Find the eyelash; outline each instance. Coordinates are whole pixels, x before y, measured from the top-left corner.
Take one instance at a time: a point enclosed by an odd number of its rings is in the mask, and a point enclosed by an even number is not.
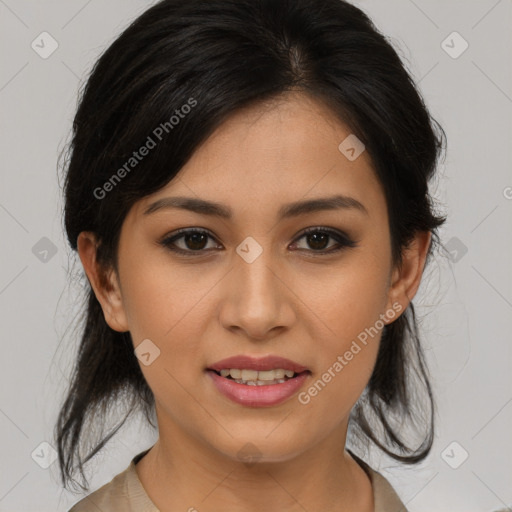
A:
[[[347,248],[357,247],[357,243],[345,234],[325,227],[312,227],[305,230],[295,239],[294,243],[312,233],[323,233],[337,241],[340,246],[336,249],[332,249],[321,251],[310,250],[314,256],[319,256],[333,254]],[[215,238],[206,230],[194,228],[179,229],[173,236],[164,238],[160,243],[165,248],[174,252],[188,257],[192,257],[208,251],[203,249],[195,251],[177,248],[174,243],[185,236],[191,234],[204,234],[215,240]],[[305,249],[298,249],[303,251]]]

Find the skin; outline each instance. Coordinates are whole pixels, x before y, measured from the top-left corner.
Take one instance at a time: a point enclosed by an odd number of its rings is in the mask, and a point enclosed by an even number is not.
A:
[[[309,387],[349,348],[354,339],[399,302],[403,313],[419,286],[432,233],[419,231],[409,249],[405,250],[402,269],[393,268],[385,197],[366,151],[351,162],[337,148],[351,131],[322,104],[300,93],[289,93],[267,109],[262,105],[234,113],[200,148],[167,186],[134,204],[124,222],[120,236],[118,273],[107,271],[108,285],[103,285],[95,258],[95,235],[82,231],[77,242],[80,258],[111,329],[131,332],[135,347],[148,337],[162,352],[149,366],[139,364],[156,400],[159,440],[135,468],[150,498],[162,512],[194,508],[200,511],[254,512],[263,510],[316,511],[325,510],[373,512],[372,482],[345,449],[349,413],[369,381],[376,360],[380,332],[305,406],[295,396],[278,406],[253,408],[233,403],[217,391],[204,369],[220,359],[239,354],[263,355],[276,354],[306,365],[312,373],[301,392]],[[316,212],[276,222],[277,209],[284,203],[333,195],[344,194],[363,202],[369,214],[347,209]],[[181,194],[220,202],[233,210],[232,221],[176,209],[163,209],[146,216],[142,212],[154,200]],[[338,247],[336,239],[328,238],[323,245],[300,233],[304,228],[324,226],[347,233],[359,245],[315,258],[315,252]],[[201,255],[179,256],[158,243],[179,228],[203,228],[213,236],[200,243],[182,238],[174,243],[186,251],[201,246]],[[248,235],[254,238],[264,251],[254,262],[248,264],[235,250]],[[237,452],[249,442],[261,453],[258,462],[249,466],[239,459]]]

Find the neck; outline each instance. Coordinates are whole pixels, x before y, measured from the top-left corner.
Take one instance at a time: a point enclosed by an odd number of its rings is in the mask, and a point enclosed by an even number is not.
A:
[[[139,478],[146,491],[161,512],[176,510],[222,510],[226,512],[258,512],[262,510],[285,510],[293,512],[324,510],[373,512],[373,495],[369,477],[344,448],[346,433],[346,424],[341,432],[337,430],[318,444],[305,451],[280,461],[263,461],[263,454],[258,454],[254,445],[246,445],[245,452],[253,456],[253,462],[244,462],[237,458],[229,457],[210,446],[206,446],[186,433],[171,429],[164,433],[160,429],[160,437],[153,447],[139,462],[136,467]]]

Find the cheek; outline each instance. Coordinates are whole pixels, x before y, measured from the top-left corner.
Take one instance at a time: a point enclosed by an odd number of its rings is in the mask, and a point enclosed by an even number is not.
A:
[[[307,304],[313,314],[322,320],[324,327],[322,331],[333,346],[340,348],[346,343],[353,339],[366,328],[373,326],[386,307],[388,291],[387,282],[388,269],[384,263],[358,254],[327,273],[317,274],[317,279],[308,280],[308,291],[304,290],[304,296],[308,297]]]
[[[316,374],[311,387],[307,389],[303,402],[311,401],[311,406],[320,413],[321,409],[326,409],[325,414],[338,418],[347,414],[364,390],[371,376],[378,352],[387,300],[387,267],[382,262],[356,257],[342,269],[341,267],[317,284],[308,296],[309,317],[305,322],[311,329],[310,336],[315,342]]]
[[[178,269],[158,258],[151,259],[141,253],[139,258],[132,259],[138,263],[124,266],[123,294],[124,304],[135,349],[144,340],[149,339],[158,348],[148,345],[150,353],[159,354],[147,365],[140,361],[140,368],[160,407],[165,406],[168,415],[173,416],[178,409],[183,411],[193,407],[189,395],[184,388],[193,393],[197,378],[188,368],[195,368],[204,358],[201,349],[200,342],[204,319],[209,318],[205,310],[206,301],[202,300],[215,281],[209,285],[190,272]]]
[[[158,254],[150,256],[146,255],[141,251],[137,256],[126,262],[123,268],[123,302],[134,341],[141,339],[153,337],[163,343],[169,340],[189,339],[184,331],[187,327],[191,328],[194,324],[189,321],[190,316],[202,311],[202,300],[211,286],[205,279],[200,276],[192,266],[185,269],[173,265],[165,255]],[[176,335],[179,330],[180,336]]]

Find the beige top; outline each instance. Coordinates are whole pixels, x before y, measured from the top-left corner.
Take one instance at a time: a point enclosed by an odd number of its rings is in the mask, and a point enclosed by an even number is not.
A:
[[[134,457],[127,468],[116,476],[110,481],[75,504],[68,512],[160,512],[148,496],[136,472],[135,465],[149,450],[149,448]],[[389,483],[382,475],[371,468],[364,461],[348,450],[351,455],[359,464],[368,475],[372,483],[375,512],[407,512],[407,509]]]

